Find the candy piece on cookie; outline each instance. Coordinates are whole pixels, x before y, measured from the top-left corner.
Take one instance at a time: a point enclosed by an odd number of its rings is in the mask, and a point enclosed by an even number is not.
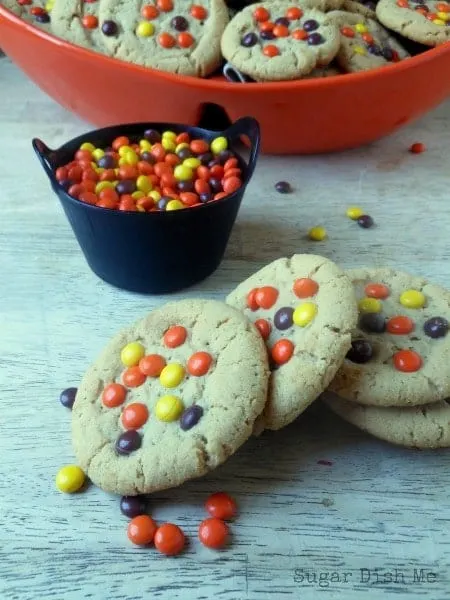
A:
[[[52,11],[51,30],[55,35],[84,48],[107,54],[107,49],[103,42],[104,36],[99,19],[99,1],[89,2],[82,0],[54,0],[54,5]]]
[[[427,449],[450,447],[450,400],[445,400],[424,406],[406,407],[384,407],[366,406],[344,400],[333,394],[324,394],[323,400],[331,410],[345,420],[362,430],[376,437],[391,443],[412,448]]]
[[[206,473],[222,463],[240,447],[252,433],[255,420],[264,408],[267,392],[269,373],[267,353],[261,337],[250,321],[240,312],[224,303],[207,300],[184,300],[165,305],[116,335],[86,373],[78,389],[72,413],[72,435],[74,450],[80,465],[95,484],[107,491],[125,495],[135,495],[173,487]]]
[[[281,258],[269,264],[240,284],[227,298],[227,302],[240,310],[254,322],[266,344],[272,363],[269,397],[264,412],[258,421],[256,429],[278,429],[290,423],[312,403],[326,387],[338,369],[350,347],[352,330],[357,322],[357,311],[351,281],[338,266],[324,257],[312,255],[295,255],[290,258]]]
[[[376,8],[376,14],[380,22],[385,26],[410,40],[432,47],[450,41],[450,3],[437,0],[414,1],[410,0],[380,0]]]
[[[352,279],[359,308],[359,323],[353,334],[352,346],[343,365],[330,385],[330,389],[344,399],[366,405],[385,406],[409,406],[426,404],[439,401],[450,396],[450,371],[446,365],[450,364],[450,338],[448,334],[450,315],[450,293],[442,288],[427,282],[424,278],[411,275],[388,268],[378,269],[357,269],[349,271],[348,275]]]
[[[341,44],[335,60],[346,72],[355,72],[367,70],[384,66],[398,62],[410,56],[408,52],[380,25],[372,19],[367,18],[362,15],[341,11],[334,11],[327,14],[339,26],[341,37]]]
[[[159,0],[152,2],[145,0],[102,0],[99,13],[101,22],[114,23],[117,33],[111,36],[106,36],[105,43],[111,54],[118,59],[161,70],[192,76],[208,76],[221,65],[220,38],[229,20],[228,10],[223,0],[197,0],[193,3],[187,3],[183,0]]]
[[[28,23],[40,28],[46,31],[50,31],[51,15],[54,3],[54,0],[1,0],[0,4]]]
[[[281,0],[247,6],[232,19],[226,28],[221,41],[222,54],[238,71],[257,81],[269,81],[297,79],[311,72],[315,67],[329,64],[339,50],[340,38],[337,25],[322,12]]]
[[[356,13],[364,16],[371,19],[376,19],[376,7],[378,0],[344,0],[341,7],[342,10],[352,13]]]

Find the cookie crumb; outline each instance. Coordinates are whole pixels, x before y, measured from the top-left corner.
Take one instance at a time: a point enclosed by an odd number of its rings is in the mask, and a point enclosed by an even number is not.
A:
[[[334,505],[334,501],[330,498],[323,498],[322,502],[323,506],[328,507],[332,506]]]
[[[419,154],[424,152],[427,150],[426,145],[420,142],[415,142],[410,146],[409,151],[414,154]]]
[[[333,462],[329,460],[321,459],[317,461],[318,466],[319,465],[328,466],[332,466],[333,464]]]

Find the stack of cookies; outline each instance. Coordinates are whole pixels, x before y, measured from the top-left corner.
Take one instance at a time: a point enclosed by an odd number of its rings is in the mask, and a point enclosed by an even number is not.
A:
[[[105,490],[125,495],[138,495],[172,487],[211,471],[234,453],[250,437],[266,429],[279,430],[296,419],[313,401],[322,396],[330,408],[345,419],[376,436],[395,443],[418,447],[450,446],[450,408],[444,399],[450,396],[450,349],[449,336],[450,293],[419,278],[388,269],[362,269],[346,272],[325,257],[310,255],[296,255],[276,260],[245,280],[222,302],[200,299],[183,300],[166,304],[116,335],[83,377],[74,401],[72,424],[74,449],[80,466],[94,483]]]
[[[256,4],[232,0],[229,7],[224,0],[136,0],[90,0],[0,0],[3,5],[22,18],[69,42],[108,56],[143,66],[195,77],[206,77],[219,72],[225,62],[223,73],[231,81],[276,81],[315,77],[324,77],[376,68],[404,60],[410,56],[404,45],[415,44],[414,53],[450,41],[450,5],[447,1],[427,0],[338,0],[269,0]]]

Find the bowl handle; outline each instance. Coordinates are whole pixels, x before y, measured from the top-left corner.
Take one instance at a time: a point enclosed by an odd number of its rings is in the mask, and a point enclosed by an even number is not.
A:
[[[32,145],[34,150],[37,155],[40,162],[49,179],[53,182],[54,177],[53,173],[53,169],[51,163],[51,156],[54,151],[47,147],[45,143],[41,140],[35,137],[32,141]]]
[[[231,140],[234,139],[239,138],[244,135],[248,137],[251,143],[250,157],[247,168],[247,178],[250,179],[256,166],[256,160],[259,152],[260,142],[260,127],[258,121],[252,117],[242,117],[232,124],[227,130],[223,132],[224,136]]]

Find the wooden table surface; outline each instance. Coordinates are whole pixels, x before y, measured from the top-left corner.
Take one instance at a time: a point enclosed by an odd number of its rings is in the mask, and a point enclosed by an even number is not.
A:
[[[61,390],[78,382],[86,367],[116,330],[165,302],[167,297],[145,297],[113,289],[90,273],[61,209],[31,149],[30,140],[37,135],[53,147],[90,128],[54,103],[3,57],[0,61],[0,263],[1,275],[0,308],[0,429],[0,600],[95,600],[180,599],[263,600],[302,599],[383,600],[446,599],[450,597],[450,475],[448,451],[410,451],[380,442],[341,422],[318,403],[287,429],[250,440],[232,459],[207,477],[156,495],[150,500],[154,518],[179,523],[191,540],[185,554],[168,560],[152,550],[133,548],[124,535],[127,522],[120,512],[117,498],[92,487],[78,495],[63,495],[54,488],[54,476],[61,466],[74,461],[70,440],[70,413],[57,401]],[[419,122],[369,147],[330,156],[304,157],[262,157],[241,209],[223,264],[207,281],[174,297],[199,296],[222,299],[237,283],[270,260],[298,252],[320,253],[347,267],[362,265],[390,265],[426,276],[444,285],[449,283],[450,213],[448,209],[450,168],[449,101]],[[202,504],[208,493],[222,489],[237,497],[241,515],[232,526],[233,544],[223,553],[204,549],[196,538],[196,528],[205,515]],[[364,231],[344,216],[347,205],[361,205],[376,220],[377,227]],[[319,243],[306,239],[308,227],[325,224],[330,239]],[[296,188],[292,195],[276,194],[273,183],[284,178]],[[427,143],[428,152],[412,156],[407,149],[414,140]]]

